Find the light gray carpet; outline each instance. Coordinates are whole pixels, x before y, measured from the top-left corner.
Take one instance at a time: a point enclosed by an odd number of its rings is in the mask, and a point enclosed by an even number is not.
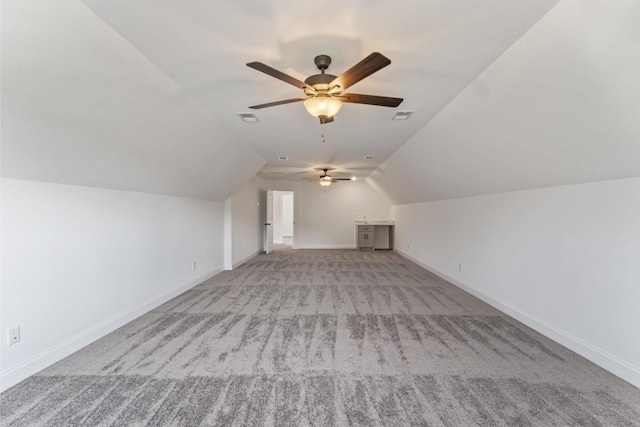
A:
[[[282,248],[271,254],[258,256],[234,271],[224,272],[1,394],[1,420],[3,426],[57,425],[174,426],[335,426],[474,425],[599,426],[640,425],[640,391],[573,353],[392,252],[308,250],[293,251]]]

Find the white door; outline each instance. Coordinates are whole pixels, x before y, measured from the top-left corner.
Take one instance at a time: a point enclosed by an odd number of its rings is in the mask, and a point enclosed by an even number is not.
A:
[[[266,207],[265,220],[265,230],[264,247],[264,251],[268,254],[272,250],[273,246],[273,191],[269,190],[267,193]]]

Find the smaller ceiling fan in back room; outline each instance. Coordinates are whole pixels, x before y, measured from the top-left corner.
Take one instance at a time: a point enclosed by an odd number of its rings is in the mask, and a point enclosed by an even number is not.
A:
[[[344,90],[390,64],[390,60],[380,53],[374,52],[367,57],[339,76],[324,73],[331,63],[331,58],[326,55],[315,56],[314,62],[321,73],[310,76],[303,82],[299,80],[260,62],[252,62],[245,64],[249,67],[269,75],[299,88],[303,90],[306,96],[251,106],[252,109],[258,109],[296,102],[303,101],[306,109],[312,115],[319,118],[322,124],[334,121],[334,116],[341,108],[343,102],[391,107],[397,107],[404,100],[400,98],[350,93],[342,93]]]
[[[334,170],[334,168],[316,168],[316,170],[322,170],[324,175],[321,175],[319,179],[313,179],[303,178],[309,181],[319,182],[321,186],[326,187],[330,186],[333,183],[340,181],[351,181],[356,179],[354,178],[334,178],[326,173],[330,170]]]

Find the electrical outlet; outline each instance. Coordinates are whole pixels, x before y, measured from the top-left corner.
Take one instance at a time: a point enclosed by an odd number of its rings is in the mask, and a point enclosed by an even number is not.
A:
[[[458,267],[459,271],[463,271],[463,263],[459,262],[461,263],[458,263]]]
[[[192,269],[195,270],[196,270],[196,261],[193,261],[192,265]]]
[[[20,327],[16,327],[8,330],[8,345],[12,345],[17,343],[20,342]]]

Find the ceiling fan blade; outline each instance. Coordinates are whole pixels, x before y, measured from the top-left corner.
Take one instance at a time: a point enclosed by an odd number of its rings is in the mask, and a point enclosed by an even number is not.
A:
[[[291,103],[296,102],[303,101],[307,98],[292,98],[290,99],[278,101],[262,104],[251,106],[248,108],[255,109],[260,109],[279,105]]]
[[[385,67],[391,63],[391,61],[383,55],[377,52],[374,52],[367,57],[339,76],[330,83],[329,88],[338,85],[341,91],[345,90],[349,87],[363,79]]]
[[[310,182],[318,183],[323,182],[323,180],[315,178],[316,179],[306,178],[302,178],[303,181]],[[338,180],[334,179],[331,180],[327,182],[336,183],[337,183]]]
[[[379,96],[359,94],[343,94],[339,96],[335,96],[333,97],[343,102],[350,103],[354,103],[374,105],[380,106],[395,107],[399,105],[403,102],[403,98],[399,98]]]
[[[297,87],[301,89],[306,89],[311,91],[316,92],[314,88],[306,83],[286,74],[267,65],[263,63],[259,62],[252,62],[245,64],[249,67],[283,81]]]

